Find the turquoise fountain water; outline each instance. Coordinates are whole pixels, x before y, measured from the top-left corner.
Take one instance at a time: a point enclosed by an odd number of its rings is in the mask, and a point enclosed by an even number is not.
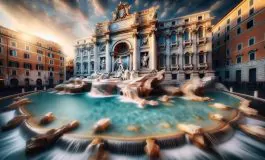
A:
[[[177,132],[176,124],[186,122],[194,123],[199,125],[206,126],[215,125],[215,122],[208,120],[208,113],[219,113],[225,116],[230,116],[229,111],[223,111],[217,110],[208,106],[209,103],[218,102],[223,103],[232,107],[238,107],[239,99],[233,97],[220,92],[210,92],[206,94],[215,100],[212,102],[196,102],[188,101],[180,97],[173,98],[171,103],[164,103],[160,102],[159,106],[149,106],[145,109],[139,109],[135,103],[127,102],[123,102],[118,95],[109,97],[103,97],[99,98],[91,97],[88,93],[69,95],[61,95],[54,93],[42,92],[28,97],[34,102],[25,108],[33,115],[36,120],[48,112],[53,112],[57,119],[52,123],[44,127],[51,128],[58,127],[75,119],[79,120],[81,125],[74,133],[86,136],[91,134],[91,130],[94,123],[98,120],[105,117],[111,118],[112,122],[111,128],[102,134],[110,136],[125,137],[136,137],[140,136],[169,134]],[[247,136],[238,130],[232,139],[215,147],[217,153],[209,153],[199,149],[193,145],[189,144],[183,144],[176,148],[161,150],[161,158],[164,159],[251,159],[265,159],[265,144]],[[20,160],[33,159],[55,160],[76,159],[87,159],[88,153],[78,151],[80,146],[73,143],[62,149],[58,143],[51,148],[39,154],[30,157],[25,154],[25,148],[26,140],[30,137],[21,127],[10,131],[0,133],[0,159],[15,160],[19,158]],[[135,156],[110,153],[108,159],[147,159],[146,155],[139,155]],[[2,125],[15,116],[15,112],[12,111],[0,114],[0,124]],[[140,127],[140,132],[132,132],[127,130],[127,125],[136,125]],[[247,119],[250,123],[265,126],[264,122],[251,119]],[[172,126],[169,128],[162,128],[159,124],[166,122]],[[157,97],[151,97],[151,99],[157,100]],[[73,151],[68,149],[73,146]],[[4,106],[9,102],[5,102]]]
[[[75,133],[87,135],[92,135],[93,125],[99,120],[107,117],[111,119],[112,123],[110,129],[101,134],[112,136],[132,137],[141,136],[160,135],[174,133],[177,131],[176,124],[181,123],[191,123],[206,126],[214,125],[215,122],[208,119],[208,113],[213,112],[220,112],[213,108],[208,107],[208,103],[214,103],[212,102],[196,102],[188,101],[180,97],[175,97],[168,103],[160,102],[158,106],[149,106],[145,109],[141,109],[137,107],[137,104],[130,102],[124,102],[120,96],[103,97],[99,98],[92,97],[87,93],[72,95],[59,95],[55,93],[49,93],[45,92],[43,93],[35,94],[28,97],[34,102],[31,104],[27,105],[26,109],[36,118],[43,116],[48,112],[52,112],[57,117],[55,121],[46,127],[52,128],[56,128],[73,120],[79,120],[81,125]],[[237,107],[239,100],[225,94],[217,92],[212,92],[208,95],[215,99],[214,102],[224,101],[226,105]],[[128,131],[127,127],[131,125],[137,126],[140,128],[139,132]],[[166,129],[162,127],[166,123],[172,127]],[[222,115],[229,115],[229,112],[222,111]],[[158,97],[151,97],[151,99],[157,100]]]

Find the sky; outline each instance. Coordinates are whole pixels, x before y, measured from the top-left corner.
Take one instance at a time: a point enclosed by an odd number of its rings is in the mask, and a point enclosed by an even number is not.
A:
[[[38,36],[47,40],[55,41],[62,46],[62,51],[70,58],[74,58],[74,49],[73,44],[74,40],[81,38],[90,37],[93,33],[95,24],[99,22],[110,20],[112,19],[112,13],[121,0],[0,0],[0,25],[18,31],[20,31]],[[164,20],[202,11],[210,10],[213,17],[215,17],[213,24],[226,14],[230,10],[238,4],[242,0],[123,0],[120,2],[128,2],[131,6],[131,13],[145,9],[154,6],[159,6],[158,15],[158,20]]]

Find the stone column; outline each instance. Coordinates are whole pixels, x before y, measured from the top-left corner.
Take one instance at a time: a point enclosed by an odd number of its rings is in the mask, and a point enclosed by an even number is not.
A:
[[[178,33],[178,37],[179,41],[178,43],[179,43],[178,51],[179,57],[179,64],[178,62],[180,69],[181,71],[183,68],[184,63],[183,62],[183,57],[184,53],[183,46],[183,37],[181,36],[184,36],[180,33]]]
[[[109,49],[110,48],[109,45],[110,47],[109,42],[110,44],[109,39],[107,39],[106,42],[105,54],[106,66],[106,72],[109,73],[111,72],[111,59]]]
[[[94,72],[98,72],[98,57],[97,48],[97,44],[95,41],[94,46]]]
[[[138,47],[138,43],[137,32],[135,32],[134,34],[133,32],[134,43],[133,54],[132,58],[133,56],[133,70],[137,71],[139,69],[138,66],[138,62],[140,58],[139,59]]]
[[[169,33],[166,37],[166,63],[165,67],[166,65],[166,70],[169,70],[170,68],[170,44],[171,46],[170,41],[170,37]]]
[[[149,60],[150,65],[150,69],[153,70],[157,70],[157,46],[156,41],[155,30],[151,31],[151,49],[150,62]]]

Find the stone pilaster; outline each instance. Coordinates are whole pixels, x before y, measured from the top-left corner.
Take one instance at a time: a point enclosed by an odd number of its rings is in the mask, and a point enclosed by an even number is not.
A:
[[[168,33],[166,36],[166,65],[165,63],[166,70],[169,70],[170,68],[170,47],[171,45],[170,40],[170,36]]]
[[[105,55],[106,61],[106,72],[109,73],[111,72],[111,60],[110,53],[109,48],[110,50],[110,44],[109,46],[110,42],[110,41],[108,38],[106,41]]]
[[[157,70],[157,48],[156,39],[155,30],[152,30],[150,34],[151,34],[151,48],[150,63],[149,61],[150,65],[150,69],[153,70]]]
[[[138,36],[137,38],[138,34],[137,36],[138,33],[136,32],[134,33],[133,34],[134,43],[133,50],[133,70],[137,71],[139,68],[138,69],[138,64],[140,57],[139,59],[138,46]]]
[[[183,68],[184,63],[183,65],[183,60],[184,56],[183,58],[184,53],[183,46],[183,34],[180,32],[178,32],[178,37],[179,43],[178,41],[179,45],[178,50],[179,57],[178,61],[179,59],[178,65],[179,63],[179,69],[182,70]]]
[[[98,62],[99,62],[97,50],[97,44],[95,41],[94,45],[94,49],[93,47],[94,51],[94,72],[98,72],[99,68],[98,70]]]

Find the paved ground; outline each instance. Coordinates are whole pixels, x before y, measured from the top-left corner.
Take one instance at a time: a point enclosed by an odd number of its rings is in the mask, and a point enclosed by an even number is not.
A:
[[[2,97],[15,94],[20,93],[22,92],[22,88],[24,87],[18,87],[16,88],[0,88],[0,97]],[[23,89],[25,90],[25,92],[31,91],[35,91],[34,90],[35,87],[27,87]],[[38,90],[42,90],[44,88],[42,87],[38,87]],[[46,87],[47,89],[49,88],[47,87]]]

